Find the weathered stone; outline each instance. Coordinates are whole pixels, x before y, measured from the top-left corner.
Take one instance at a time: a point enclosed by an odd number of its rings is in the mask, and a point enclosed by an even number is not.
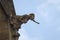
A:
[[[40,24],[34,20],[34,16],[36,16],[32,13],[28,15],[24,15],[20,16],[16,15],[13,3],[13,0],[0,0],[0,40],[18,40],[19,36],[20,36],[18,32],[18,31],[21,27],[22,24],[26,23],[30,20],[34,21],[35,23]]]

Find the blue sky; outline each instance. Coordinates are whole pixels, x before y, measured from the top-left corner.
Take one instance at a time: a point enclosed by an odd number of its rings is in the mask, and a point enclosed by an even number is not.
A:
[[[39,22],[41,24],[37,24],[29,20],[28,23],[22,25],[21,27],[22,27],[19,31],[19,32],[21,36],[20,35],[19,40],[60,40],[60,0],[14,0],[14,4],[16,13],[17,15],[21,15],[33,13],[35,14],[35,20]]]

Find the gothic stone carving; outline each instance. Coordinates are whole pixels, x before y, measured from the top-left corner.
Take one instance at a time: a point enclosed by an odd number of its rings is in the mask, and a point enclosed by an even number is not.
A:
[[[21,15],[23,16],[16,15],[13,3],[13,0],[0,0],[0,5],[2,9],[0,10],[3,10],[4,13],[3,14],[6,18],[5,18],[8,22],[10,26],[11,31],[10,29],[12,36],[13,37],[19,37],[19,35],[18,30],[22,27],[20,26],[24,23],[26,23],[30,20],[34,21],[35,23],[40,24],[34,20],[35,15],[32,13],[28,15]],[[3,13],[0,13],[1,14]]]

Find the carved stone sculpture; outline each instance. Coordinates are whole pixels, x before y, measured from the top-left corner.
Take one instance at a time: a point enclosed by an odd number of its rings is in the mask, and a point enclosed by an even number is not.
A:
[[[34,20],[35,16],[33,13],[32,13],[28,15],[21,15],[23,16],[16,15],[13,3],[13,0],[0,0],[0,40],[18,40],[18,39],[20,35],[18,32],[19,29],[21,29],[21,25],[28,22],[30,20],[34,21],[35,23],[40,24]],[[2,38],[1,39],[1,37],[2,37]]]

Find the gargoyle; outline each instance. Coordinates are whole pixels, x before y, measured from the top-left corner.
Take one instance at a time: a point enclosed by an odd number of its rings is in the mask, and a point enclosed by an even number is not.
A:
[[[12,25],[10,26],[17,29],[22,28],[20,26],[24,23],[26,23],[30,20],[34,21],[35,23],[40,24],[34,20],[35,15],[32,13],[28,15],[24,15],[20,16],[16,15],[13,3],[13,0],[0,0],[0,3],[5,13],[4,13],[6,16],[8,21],[9,19],[9,23]]]
[[[17,16],[19,15],[15,16],[13,16],[10,21],[11,26],[12,24],[11,28],[13,25],[13,28],[18,30],[19,29],[20,29],[22,24],[26,23],[30,20],[34,21],[35,23],[40,24],[34,20],[35,15],[32,13],[28,15]]]
[[[20,35],[19,35],[18,31],[21,27],[22,24],[27,23],[30,20],[34,21],[36,23],[39,24],[39,23],[34,20],[35,17],[35,15],[32,13],[28,15],[22,15],[22,16],[16,15],[16,13],[15,13],[15,9],[13,4],[13,0],[0,0],[0,5],[1,5],[1,7],[3,9],[5,17],[6,16],[6,19],[9,25],[8,27],[9,27],[9,29],[12,29],[8,31],[11,31],[11,33],[13,37],[19,37]],[[11,27],[11,28],[10,28]]]

